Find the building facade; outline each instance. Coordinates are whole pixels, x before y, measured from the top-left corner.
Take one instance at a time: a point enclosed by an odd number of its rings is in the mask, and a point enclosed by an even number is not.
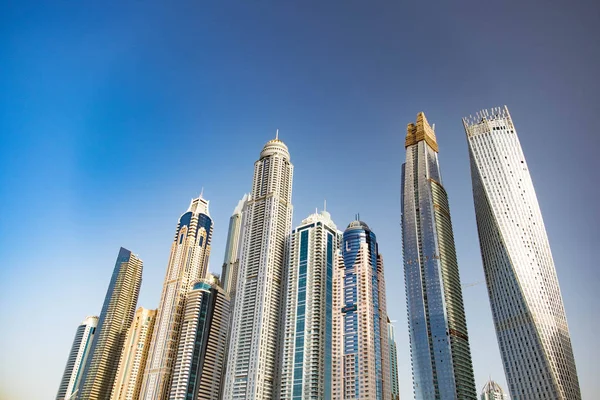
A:
[[[327,211],[310,215],[293,232],[290,239],[290,254],[288,266],[288,275],[286,311],[280,398],[290,400],[313,399],[331,399],[332,379],[332,350],[333,272],[335,257],[339,250],[342,234],[337,229]]]
[[[447,195],[442,183],[438,159],[438,147],[435,134],[423,113],[418,113],[416,124],[408,124],[405,143],[406,161],[402,167],[402,221],[404,265],[410,343],[413,372],[413,385],[416,400],[473,399],[477,398],[457,260]]]
[[[143,261],[128,250],[121,247],[113,273],[99,319],[97,329],[93,339],[90,354],[87,360],[80,389],[77,398],[85,400],[108,400],[110,397],[124,344],[126,334],[133,320],[142,279]]]
[[[215,277],[209,274],[206,279],[196,282],[188,293],[186,302],[177,355],[169,398],[171,400],[194,400],[198,399],[215,400],[220,399],[224,372],[226,347],[229,324],[229,296],[217,283]]]
[[[135,400],[139,399],[141,387],[149,349],[155,322],[156,310],[152,310],[140,307],[136,311],[132,324],[127,333],[125,344],[120,360],[114,385],[112,391],[111,400]]]
[[[187,292],[191,289],[193,283],[206,276],[210,252],[213,222],[209,214],[209,202],[201,196],[192,200],[188,210],[179,218],[173,243],[172,243],[170,256],[158,310],[142,387],[141,399],[148,400],[164,400],[168,399],[171,386],[172,375],[176,357]]]
[[[391,379],[390,377],[391,389],[391,400],[399,400],[400,397],[398,375],[397,348],[395,340],[395,336],[394,327],[388,317],[388,335],[390,359],[390,371]]]
[[[476,218],[485,276],[498,340],[510,393],[513,400],[542,399],[579,400],[581,396],[567,321],[557,276],[543,220],[527,164],[512,120],[507,107],[481,111],[476,116],[463,119],[469,150]]]
[[[500,386],[500,385],[490,379],[486,384],[483,389],[481,395],[480,400],[508,400],[508,396],[504,392]]]
[[[98,316],[88,316],[78,327],[76,333],[59,388],[56,398],[56,400],[68,400],[77,396],[82,370],[84,367],[91,348],[91,343],[97,328],[98,320]]]
[[[356,220],[349,224],[343,235],[342,248],[336,259],[333,276],[334,281],[333,286],[333,372],[332,399],[337,400],[347,399],[378,400],[391,400],[390,364],[389,345],[387,331],[387,316],[383,260],[378,251],[376,236],[364,222]]]
[[[221,280],[223,289],[229,294],[232,301],[231,305],[233,306],[233,298],[235,294],[239,264],[239,252],[243,211],[245,203],[248,199],[248,195],[244,194],[243,198],[238,203],[231,217],[230,218],[226,246],[224,262],[222,268],[222,273]]]
[[[287,146],[276,137],[265,145],[254,165],[254,174],[252,190],[244,210],[240,256],[240,261],[230,342],[224,396],[225,400],[238,399],[254,400],[278,398],[280,367],[281,330],[284,310],[287,255],[287,238],[291,232],[292,216],[292,190],[293,168]]]

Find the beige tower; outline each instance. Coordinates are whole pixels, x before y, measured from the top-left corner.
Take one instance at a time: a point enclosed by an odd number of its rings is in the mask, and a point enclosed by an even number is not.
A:
[[[164,400],[168,398],[177,351],[187,292],[191,289],[194,282],[205,277],[208,265],[213,223],[208,211],[208,201],[201,197],[193,199],[187,211],[179,219],[174,239],[160,302],[157,312],[156,321],[144,377],[140,399],[149,400]]]
[[[136,312],[133,322],[128,331],[120,361],[114,386],[112,391],[111,400],[135,400],[139,398],[143,375],[155,322],[156,310],[151,310],[140,307]]]
[[[86,364],[77,398],[83,400],[104,400],[109,399],[117,372],[120,356],[123,349],[126,334],[133,320],[141,284],[143,264],[141,259],[126,249],[121,248],[118,255],[97,327],[91,346],[90,355],[87,359]]]
[[[378,251],[376,236],[364,222],[357,220],[350,223],[343,235],[342,250],[336,258],[333,274],[333,344],[332,399],[337,400],[359,399],[364,400],[391,400],[390,363],[387,324],[388,319],[387,314],[383,260]]]

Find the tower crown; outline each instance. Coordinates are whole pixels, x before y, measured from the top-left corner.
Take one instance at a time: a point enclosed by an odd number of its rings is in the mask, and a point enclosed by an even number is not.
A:
[[[280,141],[278,137],[278,131],[277,129],[276,138],[271,140],[267,142],[263,148],[260,154],[260,158],[262,158],[277,154],[283,155],[285,157],[289,160],[290,156],[288,149],[284,142]]]
[[[438,146],[434,130],[429,124],[423,112],[419,112],[417,116],[416,124],[410,122],[407,126],[407,135],[405,141],[405,148],[418,143],[423,140],[436,152],[438,152]]]

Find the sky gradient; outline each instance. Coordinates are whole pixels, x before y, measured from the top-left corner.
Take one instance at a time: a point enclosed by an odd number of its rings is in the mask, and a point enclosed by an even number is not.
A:
[[[412,399],[412,389],[400,231],[400,176],[406,127],[421,110],[436,127],[443,181],[449,197],[462,282],[473,283],[484,279],[474,214],[467,147],[461,118],[484,108],[509,105],[534,182],[552,248],[569,323],[583,398],[590,398],[600,391],[598,295],[599,270],[594,251],[600,240],[598,135],[594,116],[600,111],[600,7],[595,1],[511,1],[490,3],[459,1],[446,5],[399,1],[95,2],[56,1],[49,5],[26,1],[3,3],[0,19],[0,254],[0,399],[39,400],[55,397],[76,328],[86,316],[99,314],[120,245],[144,259],[143,281],[138,305],[154,309],[158,304],[177,219],[203,187],[215,224],[209,270],[221,273],[229,217],[241,196],[250,190],[254,161],[277,128],[290,151],[294,168],[294,227],[327,199],[327,210],[342,231],[357,213],[376,233],[385,264],[388,312],[396,327],[401,398]],[[506,389],[486,288],[483,283],[463,289],[478,393],[490,375]]]

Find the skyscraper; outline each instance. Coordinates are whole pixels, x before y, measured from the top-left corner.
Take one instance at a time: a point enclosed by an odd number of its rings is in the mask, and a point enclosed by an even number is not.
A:
[[[477,399],[458,267],[447,195],[442,183],[438,159],[438,146],[434,132],[428,123],[423,113],[418,113],[416,124],[408,124],[405,143],[406,161],[402,167],[402,229],[405,279],[415,398],[419,400],[448,399]]]
[[[376,237],[366,223],[357,220],[350,223],[343,235],[342,250],[336,259],[333,277],[334,281],[333,290],[333,333],[334,337],[333,350],[334,361],[333,372],[332,399],[337,400],[347,399],[378,400],[391,400],[390,364],[389,347],[387,331],[387,315],[383,261],[382,257],[379,253]]]
[[[136,311],[132,324],[127,333],[125,344],[120,360],[116,378],[112,391],[111,400],[137,400],[139,397],[149,349],[155,322],[156,310],[152,310],[141,307]]]
[[[78,391],[82,371],[85,365],[88,356],[90,352],[91,345],[96,329],[98,321],[98,316],[88,316],[78,327],[76,333],[59,388],[56,400],[68,400],[75,397]]]
[[[224,399],[245,399],[250,400],[278,398],[278,374],[280,374],[280,357],[281,335],[285,290],[287,254],[286,240],[291,231],[292,215],[292,190],[293,168],[287,146],[276,137],[265,145],[254,165],[254,174],[252,190],[244,210],[244,219],[237,287],[231,333],[224,395]]]
[[[235,294],[239,264],[239,248],[241,235],[242,217],[243,208],[249,196],[245,193],[243,197],[238,203],[230,219],[224,261],[222,268],[222,280],[223,288],[230,296],[232,301]]]
[[[476,116],[463,119],[469,150],[476,218],[483,264],[496,331],[512,400],[531,399],[545,399],[576,400],[581,398],[577,374],[566,317],[554,264],[540,209],[524,155],[509,110],[505,107],[481,111]]]
[[[197,399],[218,400],[221,392],[225,360],[225,355],[229,322],[229,296],[217,283],[215,277],[209,274],[207,278],[194,283],[192,289],[188,292],[172,383],[169,398],[171,400],[186,400]]]
[[[395,340],[395,336],[394,327],[388,317],[388,337],[390,352],[390,359],[391,391],[391,400],[399,400],[400,397],[399,392],[398,369],[397,356],[397,348]]]
[[[280,399],[331,399],[332,371],[332,311],[333,269],[335,257],[339,249],[342,234],[337,229],[328,212],[323,211],[309,216],[293,231],[290,241],[290,252],[287,287],[287,296],[281,386]]]
[[[78,397],[84,400],[108,400],[110,397],[124,344],[126,334],[133,320],[142,279],[142,273],[143,265],[142,260],[128,250],[121,247],[119,252],[99,319],[96,333],[93,339],[90,354],[87,360]]]
[[[484,387],[482,391],[480,400],[508,400],[508,398],[500,386],[500,385],[490,379]]]
[[[193,283],[205,277],[210,253],[213,223],[208,210],[209,203],[201,195],[197,198],[192,200],[188,209],[179,219],[176,230],[159,305],[157,312],[156,321],[143,382],[141,399],[148,400],[164,400],[168,398],[177,351],[187,292],[191,289]]]

